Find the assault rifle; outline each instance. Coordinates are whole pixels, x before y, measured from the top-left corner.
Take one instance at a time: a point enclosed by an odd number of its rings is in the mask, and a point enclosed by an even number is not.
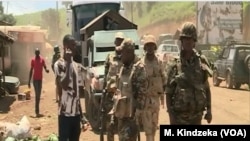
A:
[[[211,78],[213,74],[213,70],[210,68],[210,64],[207,59],[207,58],[202,57],[201,54],[194,49],[194,51],[199,58],[200,58],[204,68],[207,73]]]

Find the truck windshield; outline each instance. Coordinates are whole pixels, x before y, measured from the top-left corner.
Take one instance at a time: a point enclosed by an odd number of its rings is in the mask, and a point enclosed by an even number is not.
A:
[[[119,3],[95,3],[93,4],[84,4],[76,6],[73,9],[73,15],[76,22],[74,23],[75,31],[75,32],[79,32],[79,30],[89,23],[92,20],[96,17],[100,15],[102,13],[107,10],[113,10],[119,13],[120,5]]]

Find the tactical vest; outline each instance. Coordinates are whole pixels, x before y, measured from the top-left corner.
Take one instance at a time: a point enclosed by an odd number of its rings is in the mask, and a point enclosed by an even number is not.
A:
[[[184,112],[188,113],[199,112],[204,111],[206,106],[206,98],[205,83],[204,78],[205,72],[201,67],[201,61],[199,57],[195,55],[193,57],[192,62],[185,62],[187,61],[181,58],[181,62],[183,62],[177,65],[178,74],[179,75],[175,76],[175,81],[177,84],[174,94],[172,107],[173,105],[173,110],[177,112]]]
[[[146,69],[147,74],[149,79],[149,87],[148,96],[158,96],[159,94],[163,94],[163,77],[162,72],[163,72],[161,64],[162,62],[156,57],[153,62],[154,63],[150,63],[146,61],[146,57],[144,56],[141,60],[144,65]]]
[[[117,84],[115,82],[117,75],[118,75],[122,65],[121,61],[119,60],[118,59],[115,54],[111,54],[110,56],[109,54],[109,67],[107,75],[107,80],[106,78],[107,84],[107,88],[111,87],[112,83],[113,85]]]
[[[131,80],[133,73],[133,69],[131,68],[127,69],[123,67],[122,67],[118,78],[117,81],[118,90],[117,90],[115,95],[114,96],[114,115],[119,118],[125,118],[132,117],[133,115],[134,103],[133,99],[134,100],[133,96]]]

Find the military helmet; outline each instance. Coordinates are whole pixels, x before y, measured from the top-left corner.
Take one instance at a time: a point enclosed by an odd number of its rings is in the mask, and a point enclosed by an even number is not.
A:
[[[124,39],[124,35],[123,32],[118,32],[115,34],[115,38],[117,38]]]
[[[135,45],[132,39],[131,38],[128,38],[124,39],[124,40],[121,45],[121,47],[120,45],[121,49],[130,49],[134,50],[135,49]]]
[[[196,28],[194,24],[190,22],[187,22],[183,24],[182,27],[180,35],[180,39],[181,41],[182,37],[188,37],[193,38],[196,42],[197,40],[197,32]]]
[[[157,50],[157,45],[155,36],[151,35],[145,35],[144,39],[143,37],[144,43],[144,51],[145,49],[145,45],[149,43],[151,43],[155,44]]]
[[[54,51],[55,53],[59,53],[60,51],[60,49],[59,45],[55,45],[54,47]]]

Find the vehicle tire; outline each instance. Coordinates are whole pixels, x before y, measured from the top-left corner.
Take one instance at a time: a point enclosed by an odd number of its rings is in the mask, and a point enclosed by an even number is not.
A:
[[[221,80],[216,77],[218,77],[218,73],[216,69],[213,71],[213,85],[215,86],[219,86],[221,82]]]
[[[0,89],[0,98],[4,97],[5,96],[5,92],[3,88],[1,86]]]
[[[91,126],[94,131],[99,131],[100,129],[100,118],[101,114],[99,113],[101,113],[99,109],[99,107],[96,107],[93,101],[94,100],[90,100],[92,101],[90,106],[92,107],[90,113],[91,111],[91,117],[90,122],[91,120]]]
[[[235,83],[234,87],[236,88],[234,89],[239,89],[241,87],[241,83]]]
[[[97,105],[93,95],[94,91],[92,89],[90,90],[91,94],[89,95],[90,99],[88,100],[89,102],[88,107],[89,105],[89,119],[88,119],[90,122],[91,126],[93,130],[94,131],[95,131],[99,132],[100,124],[100,117],[101,113],[100,115],[101,111],[100,113],[100,107]]]
[[[230,89],[234,88],[233,87],[232,76],[230,71],[227,72],[226,81],[226,87]]]
[[[244,60],[245,67],[249,72],[250,68],[250,55],[246,56],[246,58]]]
[[[85,110],[87,118],[90,118],[90,107],[89,103],[90,99],[89,101],[90,97],[89,99],[89,93],[85,90],[84,89],[84,94],[85,106]]]

